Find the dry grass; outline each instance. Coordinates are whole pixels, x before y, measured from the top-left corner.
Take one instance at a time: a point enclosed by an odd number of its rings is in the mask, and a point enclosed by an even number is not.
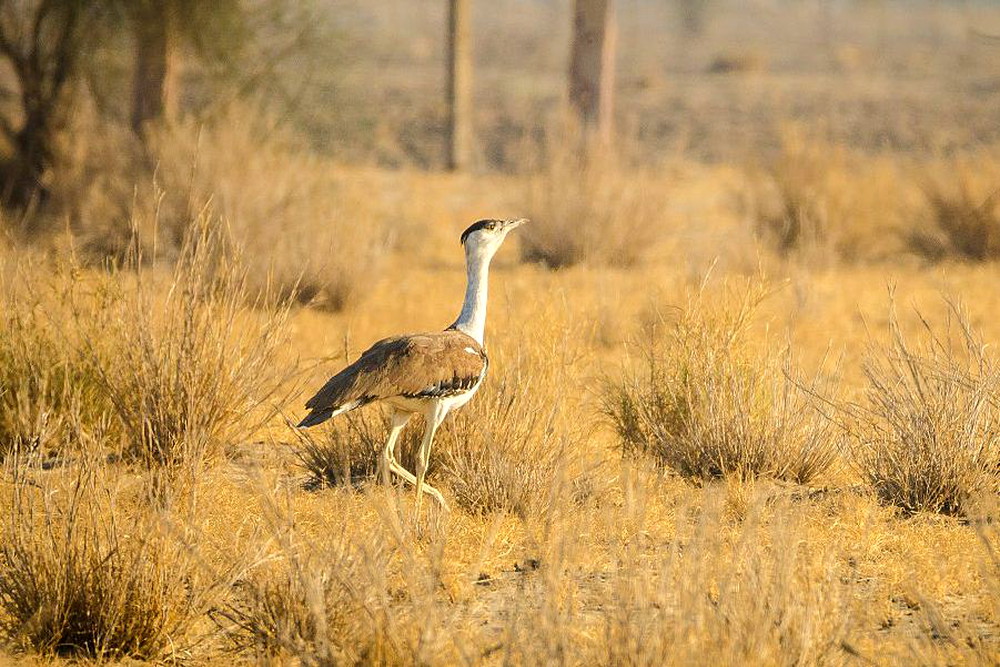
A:
[[[338,420],[290,445],[284,420],[260,421],[275,408],[292,415],[275,388],[296,357],[326,359],[393,332],[433,329],[454,316],[463,274],[454,234],[483,210],[502,209],[523,184],[519,176],[373,173],[317,163],[336,183],[372,186],[373,220],[405,209],[422,223],[399,216],[392,280],[372,279],[364,309],[347,302],[344,310],[248,308],[233,219],[221,227],[190,219],[176,228],[198,242],[176,244],[156,236],[159,259],[107,272],[39,258],[19,245],[0,254],[5,277],[19,264],[31,289],[2,289],[4,409],[20,453],[8,456],[0,491],[0,589],[0,650],[43,663],[94,658],[192,662],[504,664],[887,663],[996,663],[1000,633],[990,471],[960,494],[986,493],[961,521],[930,511],[907,516],[867,491],[864,465],[835,467],[839,433],[814,408],[849,396],[873,422],[856,422],[852,453],[882,437],[884,460],[909,465],[908,484],[932,483],[963,461],[956,455],[903,459],[917,437],[971,450],[992,432],[992,361],[967,349],[959,327],[940,357],[910,343],[920,322],[896,322],[909,357],[893,341],[865,335],[866,323],[885,316],[883,282],[891,271],[907,296],[921,305],[945,286],[968,301],[984,343],[997,338],[995,274],[989,266],[945,263],[930,275],[913,263],[832,263],[815,272],[809,260],[793,267],[793,290],[725,274],[724,286],[693,287],[691,264],[648,257],[625,268],[592,258],[555,272],[511,261],[512,247],[498,255],[491,286],[489,345],[492,367],[481,394],[444,424],[432,453],[432,481],[452,503],[452,513],[414,512],[411,489],[396,493],[371,483],[386,430],[378,411]],[[698,166],[697,176],[671,182],[670,209],[710,223],[740,222],[727,197],[737,170]],[[158,208],[167,230],[177,191],[164,176],[165,196],[143,188],[135,196],[135,216]],[[185,483],[171,503],[151,502],[149,487],[165,470]],[[619,167],[613,183],[640,183],[663,196],[662,177]],[[836,376],[812,375],[830,348],[844,355]],[[25,462],[24,442],[73,455]],[[865,378],[860,358],[865,339],[871,343],[875,384]],[[201,146],[206,163],[228,163],[215,139]],[[856,186],[844,167],[833,189],[841,197]],[[277,174],[286,153],[260,151]],[[742,243],[714,231],[699,237],[721,245]],[[683,310],[647,314],[664,301],[685,303]],[[299,251],[283,245],[274,252],[291,263]],[[600,428],[604,408],[620,432]],[[290,187],[282,195],[294,199],[314,192]],[[691,240],[683,236],[674,245],[684,259]],[[410,442],[423,430],[417,419],[406,430]],[[622,449],[648,451],[652,456],[619,456]],[[124,443],[133,458],[116,461]],[[401,442],[403,465],[414,465]]]
[[[663,239],[668,221],[665,210],[667,185],[655,170],[641,171],[626,166],[624,158],[612,149],[598,145],[584,147],[581,138],[572,132],[563,132],[553,140],[537,171],[527,177],[525,209],[532,223],[521,232],[523,259],[556,268],[569,266],[583,262],[594,265],[629,267],[641,262],[654,244]]]
[[[299,442],[294,452],[300,466],[308,474],[310,487],[356,486],[374,478],[381,468],[382,454],[390,425],[387,417],[376,408],[357,411],[335,419],[316,434],[296,429],[295,434]],[[413,469],[423,426],[422,419],[414,418],[400,436],[396,446],[396,458],[408,469]]]
[[[252,652],[260,659],[294,659],[309,664],[399,664],[409,662],[440,661],[444,655],[454,655],[457,638],[448,636],[441,601],[441,563],[443,543],[440,535],[427,537],[431,547],[427,553],[414,543],[419,539],[402,521],[397,508],[389,507],[369,496],[381,513],[363,534],[357,532],[352,540],[335,540],[319,546],[309,544],[297,530],[293,510],[264,493],[266,512],[277,546],[271,562],[262,564],[236,586],[233,601],[216,612],[215,619],[237,651]],[[338,530],[354,532],[349,522],[338,521]]]
[[[109,404],[101,389],[99,376],[77,345],[78,341],[66,323],[73,318],[69,306],[75,278],[67,263],[57,265],[55,279],[44,277],[41,267],[49,266],[48,259],[30,252],[25,258],[11,258],[5,283],[0,286],[4,306],[0,315],[0,460],[11,451],[37,452],[44,456],[67,454],[78,445],[79,436],[109,430],[106,415]]]
[[[993,153],[984,151],[972,156],[960,156],[942,165],[927,179],[924,189],[928,207],[927,222],[908,230],[906,237],[911,249],[918,254],[934,261],[951,258],[968,261],[991,261],[1000,257],[1000,164]]]
[[[115,481],[93,461],[85,461],[71,470],[43,473],[31,457],[13,457],[4,468],[5,482],[13,485],[13,496],[5,517],[0,555],[0,633],[11,646],[50,655],[87,656],[103,660],[130,658],[149,661],[183,655],[197,639],[192,630],[227,585],[226,579],[209,572],[183,527],[166,515],[158,515],[133,502],[129,486]]]
[[[359,299],[366,285],[378,274],[390,239],[384,223],[383,203],[371,195],[369,183],[340,174],[337,169],[314,158],[291,132],[251,108],[234,106],[204,129],[192,124],[166,129],[157,139],[158,182],[174,198],[166,204],[174,210],[173,217],[183,226],[171,232],[176,247],[184,237],[185,225],[208,203],[227,224],[231,243],[240,248],[248,265],[247,288],[252,296],[267,294],[283,298],[294,296],[297,301],[336,311]]]
[[[910,512],[927,511],[948,514],[968,514],[974,501],[1000,492],[1000,424],[997,413],[1000,377],[995,360],[960,309],[952,305],[953,321],[941,329],[922,319],[924,330],[918,343],[912,343],[905,337],[894,311],[889,321],[891,347],[870,349],[865,364],[867,404],[850,406],[851,419],[847,422],[853,445],[851,449],[856,468],[882,501]]]
[[[745,522],[731,536],[725,525],[722,498],[708,497],[705,506],[689,524],[679,526],[676,536],[660,555],[644,557],[636,544],[626,551],[625,561],[612,586],[613,594],[606,615],[606,636],[602,664],[771,664],[790,665],[839,663],[851,656],[850,617],[861,610],[853,609],[851,583],[839,574],[840,566],[831,546],[808,546],[803,518],[784,501],[771,510],[762,502],[754,503]]]
[[[128,131],[103,121],[94,110],[77,110],[66,167],[53,172],[55,197],[49,205],[18,226],[31,228],[34,240],[55,245],[76,244],[80,261],[99,266],[109,259],[117,263],[138,259],[134,251],[137,240],[146,261],[173,261],[180,257],[194,221],[208,209],[224,221],[228,244],[240,250],[247,265],[246,290],[252,301],[263,297],[278,301],[290,298],[334,312],[357,300],[380,271],[391,240],[385,222],[392,211],[381,198],[371,196],[372,183],[312,156],[299,137],[253,103],[233,102],[221,108],[207,121],[188,120],[150,128],[148,146],[141,146]]]
[[[523,392],[521,388],[539,386],[537,368],[524,367],[505,370],[501,378],[491,377],[490,382],[467,408],[455,414],[443,429],[436,448],[440,454],[443,476],[459,507],[475,516],[498,512],[511,512],[523,516],[540,513],[549,499],[558,474],[566,472],[568,437],[560,438],[553,427],[558,407],[539,400],[536,394]]]
[[[280,386],[288,377],[276,355],[284,340],[285,306],[249,311],[245,305],[244,271],[235,260],[226,257],[217,220],[204,216],[196,221],[183,244],[173,274],[165,286],[158,283],[152,273],[140,268],[123,279],[108,283],[99,298],[98,312],[77,316],[85,349],[100,378],[102,388],[124,430],[124,455],[150,466],[196,462],[216,456],[250,436],[274,412]]]
[[[790,132],[785,136],[781,152],[764,169],[753,173],[750,186],[744,193],[743,205],[760,239],[783,257],[798,257],[811,264],[878,259],[900,252],[895,234],[909,226],[908,219],[913,210],[912,195],[905,186],[901,168],[893,160],[868,158],[825,142],[806,139],[801,132]]]
[[[381,443],[364,431],[359,432],[352,428],[339,427],[327,430],[324,440],[317,440],[300,431],[296,432],[301,441],[296,447],[294,453],[302,469],[307,473],[309,480],[308,484],[313,487],[355,486],[374,477],[379,470],[380,462]]]
[[[365,626],[366,612],[361,596],[368,594],[366,588],[358,585],[365,571],[359,560],[362,556],[360,548],[353,551],[324,552],[306,560],[286,540],[281,560],[272,565],[258,568],[250,577],[237,583],[233,600],[213,613],[217,623],[224,630],[234,650],[252,653],[259,659],[297,657],[311,664],[332,664],[355,663],[363,658],[374,659],[384,651],[364,646],[359,634]]]
[[[65,352],[65,344],[55,339],[47,324],[39,322],[40,316],[32,311],[16,306],[5,311],[0,330],[0,433],[0,459],[12,451],[40,451],[49,452],[64,447],[67,437],[67,420],[89,403],[81,398],[87,387],[87,375],[82,372],[83,364],[74,364]]]
[[[127,81],[101,82],[111,108],[78,110],[48,200],[24,217],[0,217],[0,439],[0,660],[59,665],[82,661],[302,664],[1000,664],[995,365],[989,348],[1000,336],[995,265],[995,151],[949,152],[997,137],[994,45],[965,29],[969,16],[998,16],[989,8],[831,3],[706,9],[698,38],[661,39],[671,3],[639,3],[620,14],[619,151],[580,152],[572,134],[545,131],[541,121],[565,92],[566,3],[499,3],[478,47],[476,124],[485,170],[454,174],[417,169],[440,161],[440,29],[444,11],[397,1],[339,7],[349,57],[318,78],[282,121],[243,101],[213,104],[211,119],[184,115],[152,132],[144,149],[115,118]],[[372,482],[386,425],[376,410],[294,437],[279,414],[300,415],[282,400],[299,382],[280,382],[299,357],[312,360],[309,387],[362,345],[389,334],[438,328],[453,318],[463,289],[458,232],[476,218],[511,215],[534,219],[497,257],[491,282],[488,343],[492,366],[481,394],[444,424],[432,453],[431,481],[451,503],[450,514]],[[394,165],[392,170],[337,163],[315,154],[285,118],[308,118],[317,141],[333,154]],[[886,318],[884,284],[889,281],[928,318]],[[968,304],[968,321],[952,314],[952,330],[932,307],[942,290]],[[766,54],[766,68],[736,57],[717,69],[755,71],[744,77],[706,74],[719,54]],[[831,138],[778,137],[785,118],[799,119]],[[742,281],[760,261],[791,285]],[[399,449],[407,468],[423,424],[414,419]],[[184,68],[185,94],[210,95],[200,72]],[[715,256],[714,273],[733,290],[697,285]],[[547,142],[547,158],[532,161],[518,145]],[[849,437],[851,465],[837,466],[839,437]],[[819,416],[833,402],[847,435]],[[776,156],[754,171],[739,163],[748,156]],[[823,365],[829,350],[843,359],[833,375]],[[561,271],[516,262],[522,240],[525,257]],[[288,296],[315,308],[281,307]]]
[[[614,427],[623,451],[648,453],[683,476],[703,480],[726,476],[745,478],[767,476],[807,483],[818,477],[836,461],[838,447],[834,433],[794,378],[788,355],[769,346],[756,350],[750,336],[754,315],[767,293],[767,286],[758,282],[728,295],[709,294],[703,291],[691,297],[675,323],[664,320],[639,344],[644,366],[639,372],[627,368],[623,380],[608,382],[603,393],[604,410]],[[814,381],[812,391],[821,391]]]

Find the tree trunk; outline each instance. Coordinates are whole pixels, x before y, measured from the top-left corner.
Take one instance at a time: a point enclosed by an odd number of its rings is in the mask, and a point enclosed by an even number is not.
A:
[[[602,141],[610,142],[613,124],[613,99],[615,76],[615,61],[616,31],[613,0],[575,0],[573,32],[569,77],[569,98],[583,125],[590,132],[595,132]]]
[[[45,199],[48,193],[45,175],[57,158],[57,136],[65,126],[70,106],[69,95],[76,76],[85,7],[83,3],[65,3],[53,6],[41,3],[30,18],[31,30],[18,41],[0,25],[0,55],[9,62],[19,88],[19,104],[22,115],[20,127],[16,129],[6,117],[0,124],[13,149],[12,155],[0,165],[0,204],[21,208]]]
[[[131,121],[132,130],[141,138],[145,124],[165,117],[170,109],[173,93],[172,77],[171,18],[166,2],[154,1],[137,2],[132,14],[133,32],[135,43],[135,57]]]
[[[448,168],[452,170],[466,169],[472,164],[474,141],[472,122],[472,71],[473,67],[471,37],[471,0],[449,0],[447,68],[447,102],[448,108],[447,145],[447,158]]]
[[[5,204],[18,208],[26,207],[37,198],[43,199],[47,193],[43,180],[44,175],[54,160],[54,129],[51,123],[48,110],[38,109],[29,113],[14,138],[15,158],[7,164],[3,175],[4,185],[1,199]]]

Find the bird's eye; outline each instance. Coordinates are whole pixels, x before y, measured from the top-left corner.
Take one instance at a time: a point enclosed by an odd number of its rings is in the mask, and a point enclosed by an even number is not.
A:
[[[493,230],[497,229],[497,224],[495,221],[491,221],[488,225],[488,229]]]

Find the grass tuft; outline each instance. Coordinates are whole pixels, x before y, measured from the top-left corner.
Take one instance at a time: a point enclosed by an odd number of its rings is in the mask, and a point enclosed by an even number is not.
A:
[[[0,633],[10,644],[43,653],[117,660],[125,658],[156,660],[182,655],[190,632],[220,591],[222,580],[208,575],[192,546],[167,526],[167,520],[143,509],[132,509],[121,485],[111,484],[97,466],[86,461],[64,476],[57,472],[39,473],[27,457],[19,457],[4,470],[15,490],[0,542]]]
[[[1000,180],[1000,164],[988,155],[980,155],[972,165],[966,159],[958,159],[948,166],[945,174],[928,179],[924,189],[928,210],[928,222],[907,230],[906,239],[911,250],[932,261],[940,261],[949,258],[975,262],[990,261],[1000,258]]]
[[[491,352],[491,369],[482,387],[472,401],[447,419],[439,432],[435,449],[440,454],[441,474],[459,506],[475,516],[507,511],[523,517],[537,516],[545,512],[555,484],[564,473],[574,485],[584,481],[576,467],[582,445],[576,424],[566,425],[563,419],[570,410],[559,388],[567,384],[567,375],[574,364],[579,362],[579,349],[574,330],[567,324],[560,324],[557,313],[547,312],[529,317],[528,321],[538,321],[531,346],[516,348],[499,346]]]
[[[272,413],[283,374],[278,359],[287,307],[248,309],[242,268],[225,254],[221,228],[207,214],[195,221],[167,285],[160,285],[155,272],[138,267],[132,275],[121,277],[103,292],[96,319],[79,320],[85,347],[99,373],[101,384],[125,433],[125,456],[151,467],[199,461],[219,455],[251,434]]]
[[[472,403],[454,416],[441,432],[440,447],[443,475],[458,505],[475,516],[497,512],[509,512],[524,516],[537,514],[542,510],[560,466],[565,463],[559,438],[552,426],[556,413],[552,406],[539,406],[522,389],[534,385],[526,378],[531,372],[514,370],[482,390]]]
[[[871,347],[864,362],[867,403],[847,406],[852,417],[847,426],[852,443],[851,450],[855,466],[882,502],[902,508],[906,512],[926,511],[952,515],[966,515],[976,498],[1000,492],[1000,414],[1000,368],[959,307],[950,303],[952,319],[942,333],[923,319],[923,337],[914,345],[905,337],[893,308],[889,323],[890,343],[886,348]]]
[[[691,299],[674,324],[662,323],[663,328],[639,344],[645,367],[642,372],[627,371],[623,380],[607,382],[603,394],[604,411],[615,428],[622,451],[648,453],[684,477],[702,480],[731,476],[742,478],[765,476],[807,483],[826,471],[837,459],[837,444],[830,427],[791,377],[793,372],[787,354],[755,350],[750,342],[750,328],[756,311],[769,292],[760,282],[735,294],[735,302],[714,305],[704,291]],[[812,391],[821,391],[817,381],[812,382]]]
[[[108,401],[103,393],[99,377],[85,355],[80,354],[74,332],[64,323],[72,317],[65,305],[76,286],[72,272],[33,255],[30,262],[22,260],[16,263],[17,278],[10,284],[0,286],[0,428],[0,461],[12,451],[40,453],[44,456],[65,454],[78,441],[78,435],[107,430]],[[57,277],[53,285],[46,282],[44,271],[54,267]]]
[[[558,140],[541,168],[527,178],[526,208],[533,223],[520,232],[522,258],[557,268],[583,263],[621,267],[629,267],[640,263],[654,244],[662,238],[665,225],[663,186],[655,174],[627,168],[622,158],[613,149],[597,146],[582,150],[580,138],[569,136]]]
[[[362,409],[334,419],[318,438],[307,432],[296,428],[295,433],[300,442],[294,452],[299,465],[309,476],[309,486],[318,487],[355,486],[374,478],[380,470],[382,455],[389,428],[388,419],[376,410]],[[396,446],[396,457],[404,466],[412,470],[423,421],[414,417],[401,434]]]

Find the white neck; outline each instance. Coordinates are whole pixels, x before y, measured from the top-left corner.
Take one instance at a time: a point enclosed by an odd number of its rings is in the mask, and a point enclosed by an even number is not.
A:
[[[492,254],[477,252],[467,252],[467,285],[462,310],[452,327],[466,333],[482,345],[484,339],[487,305],[488,281],[489,267]]]

